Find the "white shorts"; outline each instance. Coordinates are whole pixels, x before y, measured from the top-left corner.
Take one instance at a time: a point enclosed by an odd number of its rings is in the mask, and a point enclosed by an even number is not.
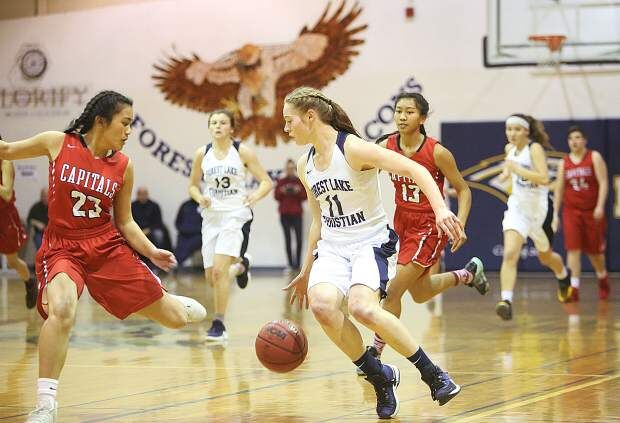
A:
[[[386,227],[385,231],[379,235],[366,241],[352,244],[340,244],[319,240],[315,254],[315,259],[310,273],[308,289],[319,283],[328,283],[336,286],[346,297],[351,286],[358,284],[366,285],[373,290],[381,289],[381,295],[385,295],[386,286],[388,281],[396,275],[396,262],[398,254],[398,237],[395,231]]]
[[[504,218],[502,223],[503,231],[514,230],[518,232],[524,239],[531,238],[537,250],[541,252],[547,251],[551,248],[551,244],[553,240],[553,232],[551,228],[551,223],[553,212],[553,208],[550,198],[545,202],[520,204],[515,198],[509,196],[508,207],[504,214]]]
[[[247,244],[249,236],[249,227],[252,220],[252,212],[248,207],[233,211],[217,211],[203,210],[202,213],[203,220],[202,225],[202,247],[203,265],[205,269],[213,266],[214,258],[215,254],[236,257],[242,256],[247,248]]]

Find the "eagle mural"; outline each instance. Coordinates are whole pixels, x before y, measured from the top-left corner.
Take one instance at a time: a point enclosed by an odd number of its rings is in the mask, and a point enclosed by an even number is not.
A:
[[[167,57],[162,63],[154,65],[156,72],[152,77],[167,100],[174,104],[207,113],[218,108],[227,108],[238,114],[237,137],[244,138],[253,135],[258,144],[275,146],[278,137],[289,140],[283,129],[283,120],[281,112],[285,95],[299,86],[310,86],[320,89],[347,71],[353,57],[358,55],[357,47],[365,41],[357,36],[366,29],[367,25],[352,26],[362,10],[356,3],[346,14],[344,0],[329,18],[330,2],[313,28],[303,27],[297,39],[289,44],[263,46],[248,44],[209,63],[204,61],[196,54],[188,58]]]

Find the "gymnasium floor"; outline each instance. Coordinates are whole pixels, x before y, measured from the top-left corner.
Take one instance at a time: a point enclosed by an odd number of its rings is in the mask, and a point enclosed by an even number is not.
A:
[[[205,344],[201,338],[208,322],[179,331],[167,330],[138,317],[116,322],[86,295],[81,299],[66,364],[59,386],[59,422],[268,422],[272,423],[325,422],[376,422],[374,390],[355,373],[353,364],[329,342],[309,311],[299,312],[288,305],[286,295],[278,289],[287,282],[280,273],[255,275],[245,292],[234,285],[226,324],[231,337],[226,346]],[[520,279],[516,293],[515,320],[503,323],[493,312],[498,293],[497,275],[491,275],[492,291],[484,298],[465,286],[452,289],[432,306],[413,304],[408,297],[404,304],[404,321],[429,354],[463,386],[462,393],[442,408],[431,401],[428,389],[420,380],[417,369],[388,349],[383,360],[400,366],[402,378],[398,392],[401,404],[398,422],[620,422],[620,301],[598,302],[594,280],[584,278],[580,304],[560,305],[555,298],[555,286],[548,276]],[[25,310],[21,282],[0,278],[0,422],[23,422],[35,401],[35,385],[37,374],[37,338],[41,321],[35,311]],[[309,354],[303,366],[288,374],[274,374],[261,367],[253,352],[254,336],[263,323],[280,317],[299,321],[309,337]],[[200,274],[180,276],[175,284],[166,279],[171,291],[196,297],[211,309],[212,299]],[[616,277],[612,293],[612,298],[620,298],[620,286]],[[365,332],[367,343],[372,334]]]

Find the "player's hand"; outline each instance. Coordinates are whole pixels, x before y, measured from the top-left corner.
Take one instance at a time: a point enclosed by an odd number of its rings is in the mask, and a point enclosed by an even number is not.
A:
[[[299,309],[301,309],[305,306],[306,309],[309,309],[309,305],[307,293],[308,285],[308,275],[303,273],[299,273],[288,285],[282,288],[282,290],[290,290],[292,287],[293,291],[290,300],[290,304],[293,305],[296,299],[299,301]]]
[[[551,224],[552,231],[555,233],[557,233],[559,229],[560,223],[560,219],[558,215],[559,214],[554,213],[553,216],[553,218]]]
[[[505,160],[504,163],[504,167],[503,172],[505,172],[507,174],[513,173],[516,166],[516,164],[514,161],[510,160]]]
[[[168,271],[177,266],[177,261],[173,253],[169,251],[161,249],[157,249],[148,257],[151,262],[164,271]]]
[[[202,199],[199,204],[201,208],[210,208],[212,203],[210,198],[209,197],[203,196]]]
[[[244,202],[244,205],[248,207],[252,207],[259,199],[255,191],[247,196]]]
[[[464,235],[464,231],[463,226],[459,219],[446,207],[443,207],[440,211],[435,213],[436,219],[436,223],[438,231],[438,236],[441,237],[441,235],[445,233],[454,244]]]
[[[451,245],[450,251],[453,253],[462,247],[467,240],[468,238],[463,228],[463,232],[461,238],[455,242],[452,242],[452,247]]]
[[[595,220],[599,220],[603,218],[604,216],[604,210],[603,208],[595,207],[595,208],[593,212],[593,216]]]

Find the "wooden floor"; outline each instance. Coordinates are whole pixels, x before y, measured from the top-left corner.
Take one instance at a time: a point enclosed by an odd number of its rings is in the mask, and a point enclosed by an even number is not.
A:
[[[301,313],[288,306],[286,296],[279,289],[287,280],[277,273],[255,277],[244,292],[234,286],[226,324],[231,337],[227,345],[210,345],[202,342],[206,323],[177,331],[165,329],[137,317],[117,322],[85,294],[80,303],[67,361],[59,383],[59,422],[288,422],[376,422],[374,391],[364,379],[356,376],[352,363],[330,343],[308,311]],[[555,286],[550,278],[531,278],[519,281],[513,322],[505,323],[493,313],[498,294],[497,277],[492,277],[492,291],[484,298],[465,286],[449,290],[434,306],[413,304],[408,297],[405,302],[403,320],[433,359],[451,374],[464,390],[443,408],[435,405],[414,366],[388,349],[383,360],[400,366],[402,378],[398,391],[401,407],[397,422],[620,422],[620,301],[598,302],[594,280],[582,280],[582,302],[561,306],[555,298]],[[21,282],[0,279],[0,422],[23,421],[35,402],[37,367],[37,338],[42,319],[34,312],[25,309]],[[300,323],[309,337],[309,354],[304,364],[289,374],[274,374],[261,367],[254,353],[254,336],[263,323],[283,317]],[[197,298],[209,308],[213,298],[199,275],[187,275],[166,282],[171,291]],[[616,289],[611,295],[620,299],[620,285]],[[370,332],[365,332],[367,343],[372,340]]]

